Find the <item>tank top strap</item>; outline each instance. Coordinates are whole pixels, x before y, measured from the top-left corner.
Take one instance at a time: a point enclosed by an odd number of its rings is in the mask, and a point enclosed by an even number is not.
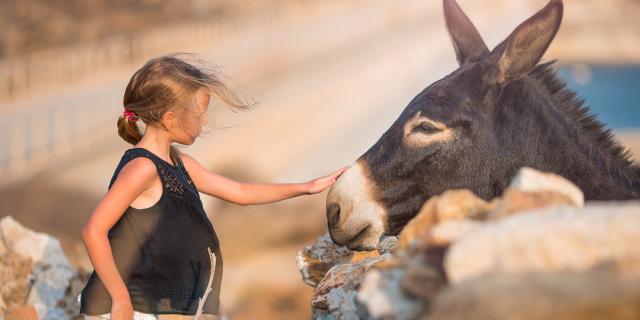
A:
[[[187,186],[189,190],[188,194],[193,198],[197,198],[197,201],[200,201],[199,194],[194,182],[193,181],[190,176],[180,156],[178,156],[177,163],[177,165],[178,169],[182,171],[183,180]]]
[[[177,165],[182,171],[186,179],[186,181],[189,185],[191,187],[195,190],[197,191],[197,190],[194,183],[193,182],[181,158],[179,157],[178,156],[177,162],[178,164]]]
[[[153,154],[149,152],[144,149],[137,148],[126,149],[121,159],[114,172],[109,184],[108,188],[110,189],[117,177],[119,173],[126,164],[132,160],[138,157],[142,156],[147,158],[151,160],[155,165],[159,175],[164,186],[165,183],[159,168],[160,165],[158,161],[153,155]]]
[[[163,186],[163,193],[173,196],[174,199],[188,200],[194,202],[200,202],[199,195],[191,189],[195,189],[181,160],[177,159],[177,164],[173,165],[165,160],[159,157],[147,149],[135,147],[135,148],[126,149],[113,175],[109,185],[109,189],[115,181],[121,169],[130,161],[135,158],[142,156],[151,160],[155,165]]]

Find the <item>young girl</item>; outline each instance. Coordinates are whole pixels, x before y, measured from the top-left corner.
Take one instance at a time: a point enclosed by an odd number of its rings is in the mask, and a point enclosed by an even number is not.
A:
[[[188,154],[179,152],[172,144],[192,145],[207,122],[205,114],[212,94],[236,110],[249,109],[236,95],[225,87],[216,74],[188,63],[175,54],[150,60],[131,77],[124,94],[124,111],[118,122],[118,135],[134,146],[125,151],[113,175],[107,193],[97,206],[83,230],[83,238],[94,270],[79,297],[81,314],[87,319],[129,320],[134,319],[156,319],[159,314],[195,315],[198,308],[198,300],[203,296],[212,270],[213,274],[212,288],[205,301],[203,313],[214,319],[219,313],[219,295],[223,267],[218,238],[204,210],[199,196],[200,192],[242,205],[269,203],[297,196],[318,193],[332,185],[345,168],[340,169],[326,176],[303,183],[271,184],[238,182],[216,174],[208,170]],[[216,254],[215,265],[211,266],[208,247]],[[136,124],[139,119],[147,125],[142,135]]]

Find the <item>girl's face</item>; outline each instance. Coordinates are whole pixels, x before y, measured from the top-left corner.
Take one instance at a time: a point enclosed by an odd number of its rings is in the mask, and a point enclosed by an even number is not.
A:
[[[174,133],[176,142],[186,145],[190,145],[193,144],[196,138],[200,135],[202,129],[208,122],[206,111],[207,112],[209,105],[211,96],[206,89],[201,88],[195,93],[191,103],[185,107],[185,109],[181,110],[179,117],[179,126],[177,126]]]

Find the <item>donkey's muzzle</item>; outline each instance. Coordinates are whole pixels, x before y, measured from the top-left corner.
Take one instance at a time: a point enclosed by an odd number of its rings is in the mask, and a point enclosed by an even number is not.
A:
[[[329,229],[333,229],[338,223],[340,218],[340,205],[337,203],[329,203],[327,206],[327,213],[326,211],[328,221],[328,225]]]

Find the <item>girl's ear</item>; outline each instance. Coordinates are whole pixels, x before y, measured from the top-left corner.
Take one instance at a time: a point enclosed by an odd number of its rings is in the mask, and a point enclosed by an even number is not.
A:
[[[177,114],[173,111],[168,111],[163,114],[163,115],[161,119],[161,122],[164,128],[168,131],[170,131],[174,129],[176,125],[177,120]]]

